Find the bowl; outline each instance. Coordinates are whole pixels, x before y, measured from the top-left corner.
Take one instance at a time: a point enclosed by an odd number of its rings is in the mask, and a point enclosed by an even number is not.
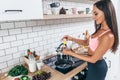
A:
[[[85,12],[83,11],[78,11],[78,14],[83,14]]]

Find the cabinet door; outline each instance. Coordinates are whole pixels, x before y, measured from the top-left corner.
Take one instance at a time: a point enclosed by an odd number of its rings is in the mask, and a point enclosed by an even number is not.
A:
[[[0,21],[4,21],[15,20],[22,20],[35,19],[39,19],[43,18],[42,4],[42,0],[0,0]]]
[[[105,80],[117,80],[115,79],[118,75],[118,73],[120,65],[119,66],[120,62],[119,59],[120,61],[119,50],[118,51],[117,49],[116,54],[112,53],[109,51],[106,53],[104,57],[107,63],[108,69],[107,75]]]

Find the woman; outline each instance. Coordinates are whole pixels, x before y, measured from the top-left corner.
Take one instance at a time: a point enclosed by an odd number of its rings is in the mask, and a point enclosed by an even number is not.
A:
[[[107,70],[107,66],[105,60],[104,61],[103,56],[107,51],[107,50],[111,49],[111,51],[115,53],[115,52],[117,49],[119,41],[118,36],[118,31],[116,18],[115,11],[114,7],[111,1],[109,0],[101,0],[97,2],[96,2],[93,7],[93,18],[95,21],[95,27],[96,31],[87,39],[85,40],[77,39],[67,35],[68,36],[64,36],[63,39],[67,39],[68,40],[73,41],[82,45],[89,46],[88,53],[88,55],[87,56],[75,54],[75,53],[68,49],[63,49],[63,53],[66,54],[76,57],[80,59],[88,62],[88,71],[86,80],[105,80],[105,78]]]

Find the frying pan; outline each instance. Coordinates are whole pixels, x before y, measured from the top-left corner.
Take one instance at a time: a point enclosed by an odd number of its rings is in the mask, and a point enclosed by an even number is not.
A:
[[[70,60],[64,59],[60,59],[56,61],[55,64],[57,69],[61,70],[65,70],[66,71],[72,68],[72,66],[73,62]]]

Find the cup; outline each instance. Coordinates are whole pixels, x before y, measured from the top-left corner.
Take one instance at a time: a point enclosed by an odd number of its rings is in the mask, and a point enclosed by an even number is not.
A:
[[[76,8],[72,8],[72,13],[75,14],[77,13],[77,9]]]
[[[40,61],[37,61],[37,69],[40,70],[41,70],[43,64],[42,61],[38,60]]]
[[[51,12],[54,16],[55,15],[59,14],[59,8],[55,7],[51,8]]]
[[[29,61],[28,65],[29,67],[29,71],[31,72],[35,72],[36,70],[36,62],[34,61]]]
[[[90,11],[90,8],[86,8],[86,13],[87,15]]]

